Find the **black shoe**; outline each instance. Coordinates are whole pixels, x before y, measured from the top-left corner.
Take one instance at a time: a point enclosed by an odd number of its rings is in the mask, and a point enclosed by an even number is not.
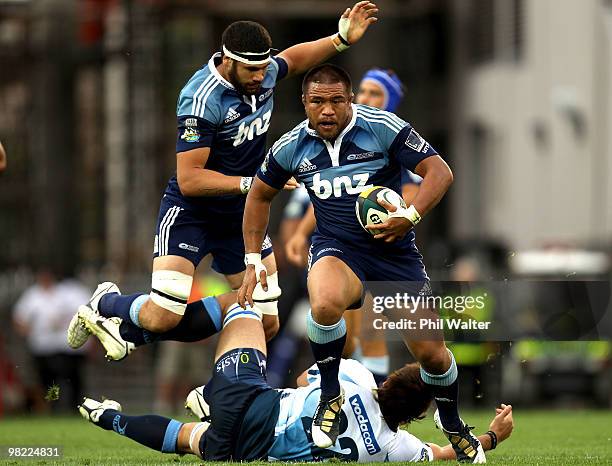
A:
[[[434,420],[436,427],[443,431],[445,435],[450,442],[457,457],[457,461],[471,463],[486,463],[486,457],[480,441],[470,432],[473,427],[469,426],[462,421],[462,428],[457,432],[450,431],[444,428],[441,422],[438,410],[437,409],[434,415]]]
[[[340,414],[344,400],[344,390],[341,388],[341,393],[337,396],[327,401],[320,401],[314,415],[312,425],[312,434],[313,442],[320,448],[327,448],[335,444],[339,434],[340,424]]]

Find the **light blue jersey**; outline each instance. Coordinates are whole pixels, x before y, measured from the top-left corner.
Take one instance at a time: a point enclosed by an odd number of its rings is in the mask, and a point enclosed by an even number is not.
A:
[[[304,121],[276,141],[258,172],[258,177],[267,184],[279,190],[292,175],[307,187],[310,198],[314,205],[317,223],[317,232],[326,237],[336,239],[344,244],[374,249],[378,251],[414,248],[414,234],[412,230],[405,238],[390,245],[376,240],[359,225],[355,213],[355,200],[362,191],[374,185],[386,186],[400,193],[400,176],[403,169],[414,170],[418,163],[437,152],[409,124],[394,114],[371,107],[354,104],[352,108],[352,117],[349,123],[333,143],[323,139],[308,126],[308,120]]]
[[[223,78],[216,68],[221,59],[221,53],[215,53],[208,63],[196,72],[189,80],[180,93],[177,104],[177,122],[178,128],[176,150],[179,153],[202,147],[210,147],[210,154],[205,167],[229,176],[254,176],[265,155],[266,135],[269,127],[273,109],[273,93],[277,82],[287,75],[287,63],[281,58],[273,57],[268,66],[261,88],[257,94],[248,96],[242,94],[229,82]],[[204,217],[210,214],[237,216],[240,222],[244,208],[245,195],[234,195],[199,197],[186,197],[181,194],[176,177],[172,177],[165,192],[179,206],[192,207]]]
[[[314,364],[308,371],[308,386],[296,389],[288,389],[282,390],[279,415],[275,430],[275,440],[269,451],[269,460],[290,461],[317,461],[338,458],[348,461],[367,462],[398,461],[428,461],[434,459],[430,447],[402,429],[395,432],[390,429],[384,420],[375,396],[376,383],[371,372],[358,362],[353,360],[342,360],[339,372],[339,380],[345,392],[345,401],[341,413],[340,434],[335,445],[326,449],[317,448],[312,441],[310,430],[313,416],[319,400],[320,391],[318,370]]]

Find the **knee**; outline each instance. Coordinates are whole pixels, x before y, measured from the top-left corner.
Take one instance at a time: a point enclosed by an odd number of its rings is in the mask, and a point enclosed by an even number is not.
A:
[[[171,330],[178,325],[182,318],[182,315],[177,314],[167,310],[149,301],[150,306],[143,306],[140,313],[139,318],[141,326],[147,330],[156,333],[162,333]]]
[[[312,295],[310,299],[311,303],[312,315],[316,322],[323,325],[331,325],[337,322],[342,316],[347,307],[337,294],[331,293],[318,293]]]
[[[443,342],[425,342],[417,342],[411,349],[412,353],[419,362],[423,368],[429,372],[436,373],[443,373],[448,369],[450,361],[450,357],[446,348]]]

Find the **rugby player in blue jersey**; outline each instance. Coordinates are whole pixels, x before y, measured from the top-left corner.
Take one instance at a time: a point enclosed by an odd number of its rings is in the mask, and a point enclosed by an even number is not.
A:
[[[300,73],[356,43],[376,19],[377,6],[369,1],[360,1],[341,15],[338,33],[315,41],[295,45],[275,56],[271,55],[271,37],[262,25],[249,21],[239,21],[230,25],[222,35],[221,52],[215,53],[205,65],[192,76],[180,93],[177,108],[177,174],[170,179],[161,202],[155,236],[151,292],[123,296],[113,282],[99,284],[86,307],[81,307],[70,323],[67,336],[69,345],[75,349],[83,345],[91,332],[101,341],[110,360],[124,359],[135,347],[155,340],[155,334],[174,328],[187,314],[202,315],[200,301],[187,305],[195,269],[204,256],[212,254],[212,268],[225,276],[233,290],[240,286],[245,268],[241,227],[246,195],[251,186],[252,180],[265,155],[265,140],[273,109],[273,92],[278,80]],[[267,237],[260,251],[269,272],[269,287],[257,289],[254,299],[264,315],[264,326],[269,339],[278,329],[278,301],[280,290],[270,241]],[[292,189],[297,185],[294,180],[286,180],[285,189]]]
[[[195,389],[188,396],[186,406],[202,421],[187,423],[157,415],[130,415],[123,413],[119,402],[108,399],[102,402],[86,397],[78,408],[84,418],[105,430],[111,430],[150,448],[164,453],[193,454],[207,461],[248,461],[253,460],[318,461],[336,458],[346,461],[369,462],[413,462],[456,459],[456,453],[450,445],[442,447],[432,443],[425,443],[399,426],[424,417],[433,395],[430,389],[421,379],[418,364],[409,364],[391,374],[382,387],[377,388],[372,373],[355,360],[342,360],[339,369],[339,377],[348,401],[342,406],[340,435],[336,446],[321,449],[313,443],[310,426],[318,404],[320,389],[320,375],[315,365],[310,368],[298,379],[299,388],[273,389],[266,382],[266,344],[260,314],[248,305],[245,310],[236,303],[236,292],[203,299],[203,311],[215,326],[222,329],[216,353],[212,378],[206,385]],[[489,426],[489,431],[479,437],[484,449],[491,449],[510,436],[513,428],[512,406],[501,405]],[[208,331],[205,327],[193,326],[193,334],[205,337]],[[168,333],[163,338],[172,339]]]
[[[389,373],[389,357],[385,339],[380,330],[373,330],[371,320],[376,315],[363,309],[371,309],[371,296],[367,293],[364,299],[364,307],[344,315],[347,328],[347,339],[343,353],[343,357],[350,357],[358,360],[373,373],[376,380],[380,385]],[[403,86],[398,76],[391,70],[372,68],[365,73],[360,82],[358,91],[355,99],[356,103],[378,108],[390,112],[395,112],[404,97]],[[308,196],[307,190],[304,188],[293,191],[288,208],[292,207],[296,204],[291,202],[294,198],[300,200],[303,206],[305,202],[308,207],[303,209],[300,216],[301,220],[293,229],[293,234],[286,242],[286,251],[287,259],[296,266],[306,266],[311,236],[317,226],[313,208]],[[401,170],[401,195],[408,206],[417,194],[421,178],[407,170]]]
[[[359,308],[365,281],[410,282],[414,294],[428,294],[431,289],[421,256],[415,245],[413,228],[441,199],[452,182],[453,177],[450,168],[431,146],[405,121],[391,113],[354,103],[350,77],[343,69],[326,63],[313,68],[303,78],[302,99],[308,118],[278,140],[268,153],[247,197],[243,226],[247,268],[238,296],[239,304],[253,303],[253,292],[258,282],[267,289],[267,273],[259,252],[267,229],[271,201],[289,178],[294,177],[307,187],[315,211],[317,228],[312,239],[308,285],[311,310],[307,318],[307,332],[321,376],[320,400],[312,424],[312,438],[317,447],[325,448],[335,444],[340,430],[340,416],[345,397],[337,378],[341,356],[346,339],[346,325],[342,316],[346,309]],[[421,379],[432,389],[440,414],[441,424],[460,461],[481,463],[486,461],[482,446],[458,414],[457,366],[441,335],[432,340],[414,341],[412,335],[403,333],[405,342],[421,366]],[[410,207],[396,209],[388,203],[382,203],[390,211],[389,220],[375,227],[380,232],[373,236],[361,227],[355,216],[355,201],[360,192],[374,185],[385,186],[400,193],[400,172],[406,168],[424,178]]]

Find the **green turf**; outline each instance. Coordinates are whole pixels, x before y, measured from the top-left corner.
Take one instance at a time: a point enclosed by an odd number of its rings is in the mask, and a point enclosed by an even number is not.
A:
[[[527,465],[612,464],[612,411],[520,411],[515,413],[515,431],[510,439],[488,455],[488,462],[493,464],[510,465],[518,464]],[[78,418],[0,418],[0,445],[60,445],[64,448],[62,461],[29,461],[0,459],[0,463],[21,465],[46,464],[132,465],[141,464],[202,464],[194,456],[165,455],[149,450],[111,432],[104,431]],[[444,440],[439,432],[434,429],[429,418],[408,429],[424,440],[442,444]],[[489,420],[488,412],[463,413],[468,422],[476,425],[476,430],[479,434],[487,430]]]

